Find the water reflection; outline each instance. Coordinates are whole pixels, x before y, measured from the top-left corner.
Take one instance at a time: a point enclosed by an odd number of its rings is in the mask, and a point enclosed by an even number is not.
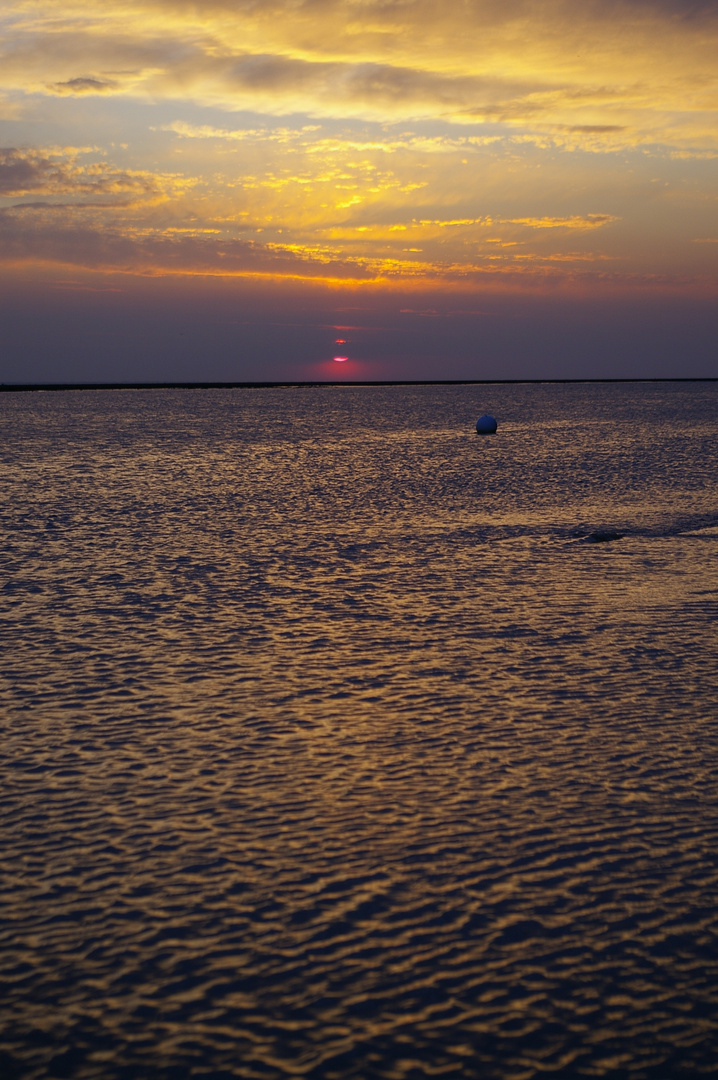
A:
[[[473,433],[477,387],[4,396],[0,404],[5,434],[2,517],[6,551],[3,828],[7,1026],[1,1063],[10,1076],[181,1077],[648,1077],[711,1075],[716,1059],[716,715],[715,392],[712,386],[493,387],[492,409],[503,419],[489,455]],[[593,545],[576,542],[598,528],[623,532],[621,541]]]

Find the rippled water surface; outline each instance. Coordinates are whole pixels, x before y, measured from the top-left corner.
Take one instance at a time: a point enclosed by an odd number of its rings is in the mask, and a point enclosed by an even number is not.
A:
[[[672,1080],[718,1072],[718,629],[718,383],[31,393],[0,394],[2,574],[1,886],[4,905],[1,1076],[179,1080],[468,1077],[483,1080],[596,1077]],[[490,409],[500,420],[496,436],[475,436],[475,417]]]

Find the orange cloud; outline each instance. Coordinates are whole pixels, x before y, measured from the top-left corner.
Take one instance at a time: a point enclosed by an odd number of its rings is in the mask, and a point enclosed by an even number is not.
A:
[[[109,0],[98,7],[82,0],[7,0],[0,42],[0,106],[19,121],[12,147],[0,151],[0,205],[9,258],[43,259],[136,272],[317,275],[339,280],[473,280],[617,271],[653,280],[715,276],[710,240],[717,232],[714,164],[718,151],[718,24],[712,3],[635,0],[569,5],[566,0],[479,0],[440,6],[432,0],[264,0],[206,0],[201,6],[181,0]],[[50,127],[54,145],[37,145],[37,133]],[[73,147],[78,128],[89,145]]]

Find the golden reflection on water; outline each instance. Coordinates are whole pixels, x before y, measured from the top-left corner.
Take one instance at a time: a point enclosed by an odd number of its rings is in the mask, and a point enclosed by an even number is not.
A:
[[[5,395],[0,401],[5,440],[3,473],[4,591],[3,889],[7,905],[4,1058],[8,1075],[100,1077],[529,1077],[710,1075],[717,1057],[716,840],[716,511],[711,484],[716,464],[715,389],[678,386],[493,387],[500,433],[488,442],[470,434],[487,388],[455,387],[122,394]],[[619,542],[590,544],[584,538],[603,527],[625,534]]]

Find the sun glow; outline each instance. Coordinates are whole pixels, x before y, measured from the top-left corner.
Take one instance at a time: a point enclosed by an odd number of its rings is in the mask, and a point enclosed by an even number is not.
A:
[[[563,0],[511,3],[483,0],[451,5],[360,0],[207,0],[204,5],[132,0],[4,0],[0,37],[0,305],[20,270],[27,294],[42,299],[45,280],[82,278],[83,295],[112,297],[106,282],[139,299],[152,283],[163,296],[253,298],[242,314],[218,318],[211,333],[233,333],[221,355],[278,355],[332,380],[383,375],[400,355],[416,363],[458,364],[446,336],[465,326],[466,373],[532,349],[552,351],[513,318],[534,296],[611,305],[617,297],[643,319],[643,297],[679,296],[712,306],[718,290],[718,11],[715,0],[615,0],[570,6]],[[35,320],[29,316],[14,352],[19,373]],[[314,305],[282,329],[299,294]],[[70,300],[81,296],[78,285],[50,286]],[[351,345],[354,356],[329,354],[328,344]],[[505,297],[516,304],[510,319],[496,314]],[[288,311],[270,316],[279,289]],[[197,326],[212,306],[197,299]],[[8,380],[4,347],[0,380]],[[140,324],[127,314],[127,333]],[[353,337],[329,339],[331,329]],[[482,332],[467,329],[477,316]]]

